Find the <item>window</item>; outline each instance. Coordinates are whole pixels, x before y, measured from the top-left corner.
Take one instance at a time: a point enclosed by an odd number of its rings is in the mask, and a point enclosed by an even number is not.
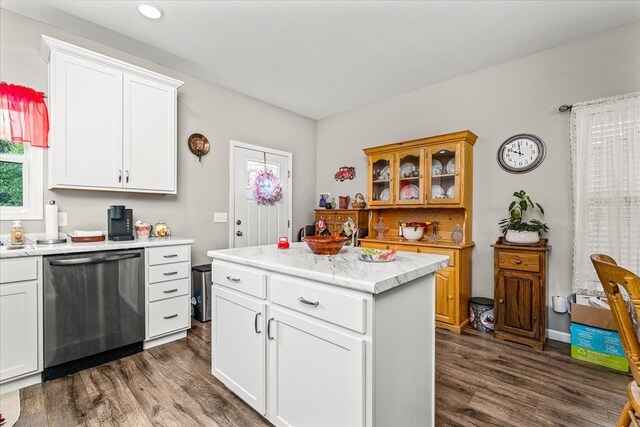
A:
[[[278,164],[267,163],[258,161],[248,160],[247,163],[248,176],[247,183],[247,187],[245,188],[250,188],[251,183],[257,173],[261,171],[265,170],[265,164],[267,169],[271,170],[275,174],[279,176],[279,168]]]
[[[574,105],[571,117],[571,136],[574,206],[574,266],[573,289],[576,293],[596,295],[603,292],[589,256],[595,253],[603,253],[612,257],[622,266],[632,271],[640,272],[640,166],[640,92],[629,95],[621,96]]]
[[[0,220],[43,219],[43,201],[42,150],[38,148],[33,148],[28,144],[20,143],[18,144],[0,140]]]
[[[43,219],[43,158],[42,149],[48,147],[48,113],[42,93],[27,87],[0,82],[0,220]]]

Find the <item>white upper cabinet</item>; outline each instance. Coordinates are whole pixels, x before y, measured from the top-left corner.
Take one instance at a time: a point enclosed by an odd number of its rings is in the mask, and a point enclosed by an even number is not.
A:
[[[40,54],[49,64],[50,129],[49,146],[49,188],[57,188],[174,194],[177,190],[176,153],[177,89],[182,82],[43,35]]]

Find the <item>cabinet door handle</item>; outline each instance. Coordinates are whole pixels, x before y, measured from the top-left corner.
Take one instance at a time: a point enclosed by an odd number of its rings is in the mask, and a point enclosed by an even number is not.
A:
[[[169,276],[178,274],[178,272],[176,271],[172,271],[174,272],[166,272],[162,274],[165,276]]]
[[[516,258],[515,261],[515,263],[519,265],[520,264],[522,263],[522,260],[518,258]]]
[[[125,172],[125,183],[128,183],[129,181],[129,172],[127,169]]]
[[[499,303],[502,304],[504,303],[504,300],[503,299],[499,299]]]
[[[267,327],[267,337],[269,340],[273,340],[273,336],[271,334],[271,324],[274,319],[275,318],[271,318],[268,320]]]
[[[173,318],[178,317],[178,314],[171,314],[173,315],[165,316],[164,315],[164,319],[169,319]]]
[[[262,331],[258,330],[258,318],[262,313],[259,312],[255,314],[254,323],[254,329],[256,334],[261,334]]]
[[[175,289],[167,290],[163,291],[164,294],[167,294],[177,292],[178,290],[177,288],[173,288]]]
[[[231,276],[226,276],[227,280],[231,281],[232,282],[236,283],[240,282],[241,279],[239,278],[235,278]]]
[[[121,183],[122,181],[122,170],[118,170],[118,183]]]
[[[178,254],[170,254],[166,255],[163,255],[163,258],[174,258],[178,256]]]
[[[451,300],[453,300],[453,295],[448,295],[448,299]]]
[[[316,307],[319,305],[319,301],[312,302],[312,301],[307,300],[302,296],[298,298],[298,301],[304,304]]]

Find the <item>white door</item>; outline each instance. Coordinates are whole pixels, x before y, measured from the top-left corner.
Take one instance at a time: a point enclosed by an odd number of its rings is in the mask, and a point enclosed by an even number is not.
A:
[[[37,281],[12,284],[0,284],[0,381],[2,381],[31,372],[38,371],[38,316]]]
[[[291,242],[291,182],[290,177],[291,153],[285,153],[244,144],[232,143],[232,187],[233,208],[232,223],[230,227],[232,234],[230,242],[230,247],[242,247],[271,244],[275,244],[279,237],[286,236]],[[253,197],[250,185],[253,175],[260,171],[264,170],[265,166],[280,177],[283,195],[282,200],[272,205],[259,205]]]
[[[147,78],[131,75],[124,75],[124,133],[123,138],[124,154],[123,158],[124,168],[123,184],[124,188],[156,191],[166,193],[176,193],[176,89]]]
[[[122,101],[123,73],[113,68],[59,52],[55,52],[51,72],[52,92],[51,96],[52,102],[49,187],[64,186],[75,186],[113,188],[122,188],[123,173],[122,156]]]
[[[264,302],[213,286],[212,293],[212,373],[230,389],[262,415],[266,415],[266,343],[264,331],[266,306]]]
[[[364,425],[365,393],[364,371],[365,365],[364,340],[353,337],[277,308],[271,307],[268,327],[269,359],[269,420],[277,426],[334,427]]]

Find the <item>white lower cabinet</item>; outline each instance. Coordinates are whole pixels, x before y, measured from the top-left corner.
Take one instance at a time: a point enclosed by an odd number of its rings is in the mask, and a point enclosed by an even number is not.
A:
[[[214,286],[212,296],[212,339],[219,344],[213,347],[213,373],[241,398],[262,415],[266,415],[266,381],[265,368],[266,346],[264,328],[265,320],[266,304],[262,301],[220,288]]]
[[[3,259],[0,266],[2,273],[0,277],[0,383],[39,372],[41,368],[41,332],[39,326],[41,315],[41,279],[40,275],[41,257]]]
[[[275,426],[300,427],[351,427],[434,426],[435,380],[435,282],[433,274],[416,279],[395,289],[374,295],[363,292],[214,259],[212,266],[212,374]]]
[[[283,309],[271,307],[268,331],[269,349],[269,420],[277,426],[305,426],[310,427],[341,426],[364,426],[365,390],[364,385],[365,353],[364,338],[359,339],[342,333],[335,328],[325,327],[303,316],[287,312]]]

